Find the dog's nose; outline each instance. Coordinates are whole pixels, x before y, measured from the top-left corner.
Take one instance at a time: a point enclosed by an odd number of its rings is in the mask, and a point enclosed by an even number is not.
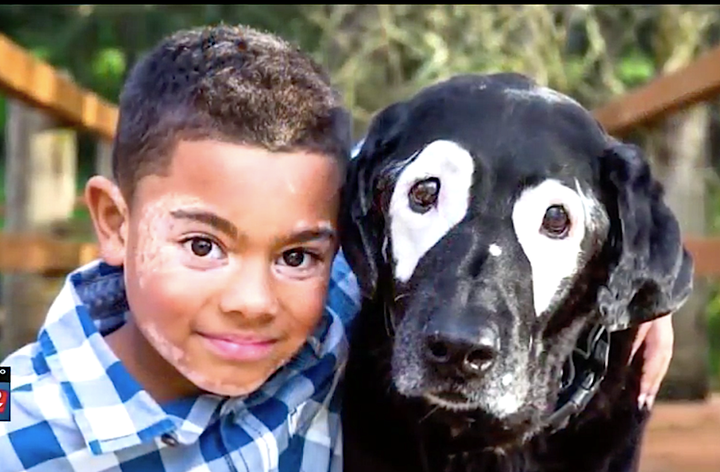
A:
[[[470,377],[482,375],[491,367],[499,352],[499,342],[497,332],[488,328],[473,336],[456,333],[448,334],[440,332],[431,333],[426,336],[426,347],[425,352],[428,360],[441,369],[450,367],[460,372],[463,376]]]

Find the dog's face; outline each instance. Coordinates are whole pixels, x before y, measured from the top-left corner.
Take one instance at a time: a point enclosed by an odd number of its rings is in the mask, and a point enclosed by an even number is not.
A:
[[[486,427],[514,441],[535,432],[554,405],[563,362],[571,351],[581,330],[590,322],[601,320],[612,329],[622,329],[676,310],[691,290],[692,261],[682,247],[678,223],[662,201],[661,191],[636,148],[619,143],[607,136],[588,112],[571,99],[512,73],[486,76],[462,76],[426,89],[410,100],[392,105],[376,116],[357,158],[351,164],[342,219],[343,249],[367,297],[383,297],[393,324],[392,381],[399,394],[419,398],[459,416],[486,417]]]

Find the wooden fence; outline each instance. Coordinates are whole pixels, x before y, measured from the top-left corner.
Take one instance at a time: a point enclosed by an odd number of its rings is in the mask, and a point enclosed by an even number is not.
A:
[[[83,202],[77,195],[66,196],[61,213],[38,217],[40,206],[55,206],[57,199],[46,194],[27,172],[52,167],[57,175],[58,160],[66,163],[73,178],[72,147],[58,159],[57,132],[81,129],[95,134],[99,139],[97,169],[108,169],[111,143],[118,114],[117,108],[94,93],[81,88],[66,75],[36,58],[6,37],[0,35],[0,88],[16,107],[6,132],[7,149],[6,164],[10,173],[15,172],[19,180],[6,193],[8,197],[4,211],[6,219],[6,232],[0,234],[0,274],[53,274],[64,273],[97,257],[97,248],[94,244],[71,242],[49,236],[46,228],[48,221],[68,217],[74,206]],[[720,94],[720,47],[701,57],[689,67],[659,78],[595,110],[595,115],[611,134],[621,136],[642,125],[651,124],[673,113]],[[687,246],[695,257],[697,276],[720,276],[720,238],[689,234],[685,236]],[[36,123],[30,137],[26,130],[12,130],[15,122]],[[36,320],[13,320],[12,324],[27,323],[27,329],[35,329]],[[40,180],[43,186],[60,186],[56,181],[49,182]],[[28,204],[34,194],[35,204]],[[54,145],[46,145],[49,139]]]

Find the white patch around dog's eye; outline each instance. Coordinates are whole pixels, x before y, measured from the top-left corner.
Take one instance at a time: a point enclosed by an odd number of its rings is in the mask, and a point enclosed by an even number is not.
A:
[[[464,218],[467,212],[475,162],[469,152],[452,141],[438,140],[427,145],[410,164],[405,167],[400,174],[391,197],[389,211],[391,240],[395,264],[394,273],[397,280],[405,282],[410,279],[419,261],[427,251],[435,245],[447,232]]]
[[[517,238],[531,265],[535,314],[540,317],[549,307],[553,298],[560,288],[563,280],[574,275],[577,271],[581,252],[581,243],[586,233],[586,223],[590,218],[589,201],[576,191],[555,180],[547,180],[534,187],[525,189],[515,203],[512,214],[512,219]]]

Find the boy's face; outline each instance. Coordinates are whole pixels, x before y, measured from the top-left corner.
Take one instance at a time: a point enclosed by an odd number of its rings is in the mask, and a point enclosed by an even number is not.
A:
[[[323,311],[332,261],[337,249],[336,222],[339,202],[340,168],[331,157],[304,152],[272,153],[253,147],[208,140],[178,143],[168,176],[146,176],[138,182],[134,198],[117,232],[118,243],[109,242],[102,250],[107,262],[124,264],[127,295],[136,328],[161,356],[195,386],[215,394],[236,396],[254,391],[296,353],[314,329]]]

